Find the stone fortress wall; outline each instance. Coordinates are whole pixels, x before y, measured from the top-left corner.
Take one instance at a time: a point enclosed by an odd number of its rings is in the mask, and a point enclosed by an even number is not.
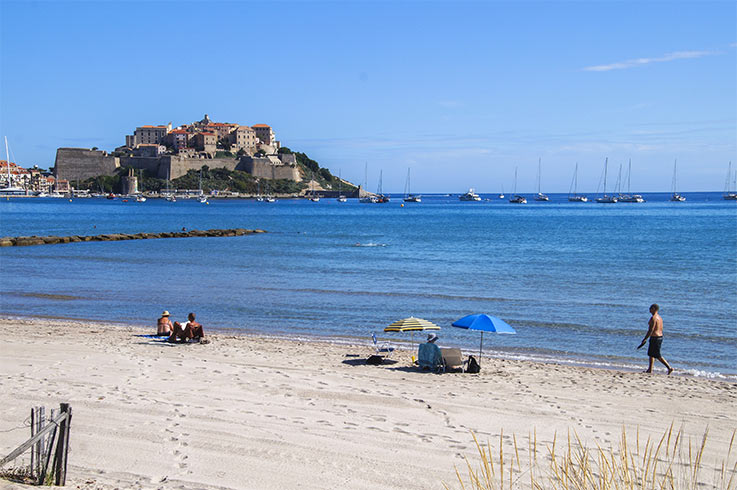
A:
[[[212,169],[217,168],[224,168],[228,170],[243,170],[259,178],[270,179],[286,179],[298,182],[302,180],[296,162],[292,162],[294,155],[283,155],[282,160],[274,156],[263,157],[215,158],[211,159],[182,157],[174,155],[165,155],[158,157],[112,157],[104,152],[80,148],[58,148],[55,163],[55,174],[57,179],[81,180],[102,175],[113,175],[119,167],[127,167],[146,170],[161,179],[175,179],[184,175],[190,170],[199,170],[205,165]]]
[[[96,177],[100,175],[113,175],[121,165],[120,158],[108,155],[105,151],[94,150],[83,148],[58,148],[55,163],[55,177],[58,179],[63,179],[71,181],[76,180],[83,180],[92,177]]]

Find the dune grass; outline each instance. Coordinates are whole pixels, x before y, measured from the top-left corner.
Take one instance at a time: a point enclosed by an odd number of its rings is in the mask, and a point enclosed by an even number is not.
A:
[[[544,446],[538,443],[536,432],[529,435],[526,449],[527,457],[521,458],[516,436],[505,443],[503,431],[499,437],[498,450],[495,454],[490,441],[483,445],[472,432],[480,460],[476,466],[466,457],[466,476],[456,467],[459,488],[466,490],[498,490],[526,488],[536,490],[582,490],[586,489],[609,490],[693,490],[705,488],[724,490],[737,489],[737,462],[733,456],[734,430],[725,456],[717,465],[705,469],[703,461],[708,438],[708,428],[699,442],[692,443],[691,439],[686,439],[682,428],[675,432],[672,424],[659,439],[648,438],[642,443],[638,427],[633,441],[623,429],[617,445],[605,449],[597,444],[595,448],[586,447],[574,430],[562,444],[555,435],[551,444]],[[448,490],[454,487],[444,484]]]

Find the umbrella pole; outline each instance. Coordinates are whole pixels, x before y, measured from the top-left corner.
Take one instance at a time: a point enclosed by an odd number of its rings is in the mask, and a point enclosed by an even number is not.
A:
[[[481,359],[483,344],[483,329],[481,332],[480,348],[479,355],[479,366],[481,366]]]

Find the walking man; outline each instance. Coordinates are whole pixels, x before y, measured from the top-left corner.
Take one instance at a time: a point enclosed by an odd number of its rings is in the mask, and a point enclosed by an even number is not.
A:
[[[663,322],[659,312],[659,305],[652,304],[649,310],[652,315],[648,323],[649,328],[647,333],[640,344],[637,348],[638,349],[644,346],[648,338],[650,339],[648,348],[649,366],[645,373],[651,373],[653,368],[654,359],[660,361],[667,369],[667,374],[670,375],[674,370],[661,355],[661,347],[663,339]]]

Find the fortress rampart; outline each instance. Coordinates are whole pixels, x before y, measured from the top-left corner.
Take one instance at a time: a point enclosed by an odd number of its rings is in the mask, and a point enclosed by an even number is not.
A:
[[[109,155],[103,151],[94,150],[82,148],[58,148],[55,163],[55,176],[57,179],[74,180],[81,180],[102,175],[113,175],[116,169],[120,167],[120,159]]]
[[[55,165],[55,175],[57,179],[82,180],[103,175],[113,175],[119,167],[127,167],[146,170],[161,179],[173,179],[183,176],[190,170],[199,170],[205,165],[212,169],[217,168],[224,168],[228,170],[243,170],[259,178],[272,179],[286,179],[298,182],[302,180],[296,164],[285,164],[275,156],[265,157],[217,158],[211,159],[182,157],[175,155],[165,155],[158,157],[136,157],[132,156],[114,157],[101,151],[79,148],[58,148]]]

